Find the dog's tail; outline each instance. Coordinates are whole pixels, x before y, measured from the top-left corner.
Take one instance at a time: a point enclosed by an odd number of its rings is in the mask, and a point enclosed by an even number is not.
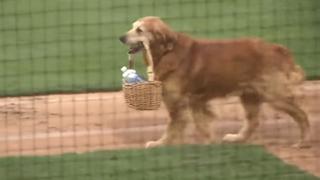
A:
[[[298,65],[294,65],[293,70],[288,73],[288,77],[289,81],[293,84],[301,84],[306,78],[306,76],[304,70]]]
[[[273,47],[275,51],[276,51],[280,54],[287,59],[286,64],[289,64],[287,74],[288,79],[291,84],[300,84],[304,81],[306,76],[304,70],[299,65],[295,64],[292,54],[289,49],[281,45],[274,45]]]

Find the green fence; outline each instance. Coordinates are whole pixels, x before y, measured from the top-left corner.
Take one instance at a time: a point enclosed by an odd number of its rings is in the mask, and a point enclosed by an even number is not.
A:
[[[47,0],[0,0],[0,96],[6,96],[74,92],[103,91],[118,90],[121,86],[121,74],[119,70],[121,66],[126,64],[127,57],[126,53],[127,49],[118,42],[118,36],[131,27],[131,23],[138,18],[147,15],[153,15],[160,16],[177,30],[189,33],[197,37],[226,38],[233,38],[247,36],[261,37],[270,41],[282,43],[292,49],[298,62],[304,67],[310,79],[320,78],[320,46],[320,1],[316,0],[199,0],[149,0],[57,0],[53,1]]]

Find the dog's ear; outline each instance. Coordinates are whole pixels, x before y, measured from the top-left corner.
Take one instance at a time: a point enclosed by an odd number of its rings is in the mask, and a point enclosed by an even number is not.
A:
[[[164,43],[165,49],[170,51],[172,50],[177,39],[177,34],[174,32],[169,30],[163,33],[164,40]]]
[[[165,43],[166,49],[170,51],[171,50],[173,49],[174,45],[176,42],[177,38],[177,34],[172,31],[171,31],[165,34]]]
[[[156,42],[157,42],[162,46],[163,50],[167,51],[171,51],[172,50],[177,39],[177,34],[174,32],[166,28],[163,28],[156,32],[155,33],[155,38]]]

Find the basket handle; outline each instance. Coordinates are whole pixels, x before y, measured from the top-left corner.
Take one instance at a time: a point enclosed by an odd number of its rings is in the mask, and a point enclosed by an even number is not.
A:
[[[147,68],[148,81],[154,81],[154,74],[153,65],[153,61],[149,58],[151,57],[147,58],[149,65]],[[134,69],[134,64],[135,64],[134,62],[133,55],[129,54],[128,55],[128,65],[129,69]],[[150,56],[150,54],[147,55]]]
[[[148,81],[154,81],[154,68],[153,59],[151,53],[150,47],[149,44],[144,44],[144,45],[146,49],[146,53],[147,59],[149,66],[147,68]]]
[[[130,54],[128,54],[128,65],[129,69],[133,69],[134,67],[134,60],[132,55]]]

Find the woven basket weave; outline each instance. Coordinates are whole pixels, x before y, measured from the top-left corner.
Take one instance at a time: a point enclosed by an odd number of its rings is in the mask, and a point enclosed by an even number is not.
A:
[[[160,105],[161,105],[162,91],[161,82],[157,81],[146,81],[146,82],[134,84],[126,84],[128,83],[123,84],[123,89],[125,100],[128,106],[134,109],[139,110],[154,110],[159,109]]]

